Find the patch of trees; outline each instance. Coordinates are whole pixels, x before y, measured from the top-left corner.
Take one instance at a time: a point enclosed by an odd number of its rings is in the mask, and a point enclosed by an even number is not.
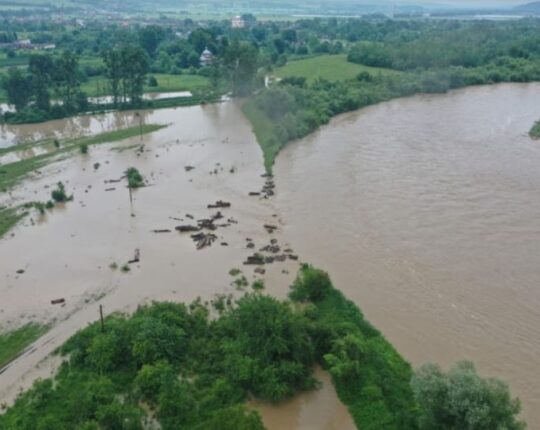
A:
[[[471,367],[461,366],[447,374],[432,366],[421,368],[414,377],[411,368],[377,330],[366,321],[357,307],[334,288],[326,273],[305,265],[294,284],[288,302],[257,293],[247,294],[233,303],[230,298],[220,296],[208,304],[198,300],[189,305],[170,303],[155,303],[141,307],[131,316],[116,314],[107,317],[103,325],[95,323],[77,333],[59,349],[66,359],[55,378],[36,382],[31,389],[20,394],[14,406],[0,416],[0,427],[7,430],[62,429],[141,429],[159,423],[162,429],[259,430],[264,429],[260,416],[245,406],[245,401],[254,397],[273,402],[284,400],[301,391],[315,389],[317,384],[312,375],[313,365],[318,362],[330,373],[340,398],[348,407],[358,428],[419,430],[464,428],[482,430],[494,423],[504,423],[509,430],[523,428],[516,418],[520,404],[511,398],[504,383],[481,379]]]
[[[110,88],[114,106],[127,105],[136,107],[142,105],[143,88],[146,76],[149,70],[149,59],[147,54],[143,48],[137,45],[125,45],[118,48],[111,48],[104,51],[102,56],[105,66],[105,74],[108,80]]]
[[[27,72],[17,68],[10,69],[2,81],[2,86],[6,93],[9,104],[15,107],[16,113],[6,113],[5,118],[14,122],[37,122],[34,120],[42,120],[61,117],[78,112],[87,106],[87,97],[80,89],[80,80],[78,66],[78,56],[71,51],[64,51],[60,56],[54,57],[48,54],[35,54],[30,56]]]
[[[453,66],[471,68],[485,66],[503,58],[539,60],[540,56],[540,20],[534,19],[517,22],[463,21],[416,24],[409,25],[419,27],[415,31],[407,30],[396,24],[392,30],[378,38],[372,38],[358,43],[352,47],[348,55],[349,61],[377,67],[389,67],[399,70],[439,69]]]

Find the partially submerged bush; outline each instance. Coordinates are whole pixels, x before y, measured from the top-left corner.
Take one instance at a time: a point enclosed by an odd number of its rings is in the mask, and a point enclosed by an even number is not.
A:
[[[125,173],[127,178],[129,188],[138,188],[144,186],[144,179],[141,173],[134,167],[131,167],[127,169]]]
[[[62,182],[58,182],[57,184],[57,188],[52,191],[51,196],[54,201],[60,203],[69,201],[73,199],[73,195],[69,196],[66,193],[64,184]]]

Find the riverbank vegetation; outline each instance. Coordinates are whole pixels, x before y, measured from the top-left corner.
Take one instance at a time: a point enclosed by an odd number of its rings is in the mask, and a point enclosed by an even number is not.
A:
[[[486,429],[485,423],[504,423],[509,430],[522,428],[516,417],[520,405],[512,400],[505,385],[497,382],[497,402],[490,397],[492,382],[480,378],[467,367],[467,373],[452,371],[447,376],[433,367],[424,368],[414,377],[409,365],[372,325],[364,319],[359,309],[334,288],[325,272],[304,265],[291,291],[290,300],[283,301],[258,293],[246,294],[235,302],[221,296],[209,305],[198,300],[190,304],[158,303],[142,306],[132,315],[113,314],[106,318],[103,325],[97,322],[80,331],[59,349],[65,360],[54,379],[38,380],[30,390],[20,394],[15,404],[0,416],[0,427],[9,430],[27,430],[39,428],[140,429],[159,424],[164,430],[181,428],[258,430],[264,428],[259,414],[246,406],[247,399],[256,398],[270,402],[280,402],[302,391],[318,389],[312,370],[317,362],[330,372],[340,398],[348,406],[358,428],[370,430],[381,429],[451,429],[455,423],[468,423],[471,430]],[[440,405],[425,401],[431,392],[446,400],[442,405],[460,405],[452,415],[438,413]],[[474,388],[460,391],[464,379],[476,382]],[[444,384],[433,384],[430,369]],[[476,393],[475,401],[471,403],[467,393]]]
[[[0,370],[8,364],[14,359],[32,343],[47,331],[47,327],[37,324],[32,323],[23,326],[13,331],[10,331],[6,333],[0,334]]]
[[[540,20],[524,20],[519,22],[495,23],[491,22],[427,21],[411,21],[361,22],[354,29],[351,22],[326,23],[330,27],[346,36],[350,42],[347,51],[348,66],[344,66],[345,55],[326,55],[292,61],[273,72],[281,80],[260,92],[244,105],[244,111],[251,122],[265,156],[265,167],[270,171],[276,154],[287,142],[306,136],[335,115],[394,98],[421,93],[441,93],[466,86],[508,82],[527,82],[540,80],[540,51],[536,42]]]

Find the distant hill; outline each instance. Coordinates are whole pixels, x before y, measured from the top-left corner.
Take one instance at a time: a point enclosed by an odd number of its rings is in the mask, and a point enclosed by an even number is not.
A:
[[[526,4],[520,5],[515,7],[514,10],[518,12],[526,12],[531,13],[540,14],[540,1],[534,1],[536,2],[531,2]]]

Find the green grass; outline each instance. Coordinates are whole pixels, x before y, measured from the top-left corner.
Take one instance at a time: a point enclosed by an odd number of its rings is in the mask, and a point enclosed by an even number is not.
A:
[[[275,70],[274,74],[278,77],[283,78],[292,76],[305,77],[309,84],[313,82],[318,78],[322,78],[333,81],[351,79],[355,78],[361,71],[366,71],[372,74],[392,74],[401,73],[392,70],[365,66],[348,62],[345,53],[338,55],[323,55],[311,58],[298,60],[289,62],[284,66]]]
[[[30,323],[16,330],[0,335],[0,369],[8,364],[13,360],[26,348],[47,331],[47,327],[33,323]]]
[[[540,139],[540,120],[536,122],[535,123],[529,132],[529,136],[535,140]]]
[[[22,219],[26,216],[26,212],[22,212],[19,208],[0,208],[0,238],[1,238]],[[0,357],[2,353],[1,344],[1,336],[0,339]]]
[[[144,86],[144,92],[147,93],[153,92],[157,93],[164,92],[187,91],[195,91],[207,89],[210,85],[209,79],[198,75],[183,75],[161,74],[152,74],[158,80],[158,86],[154,87]],[[108,82],[106,78],[101,76],[91,77],[87,82],[82,84],[81,89],[90,97],[95,97],[99,96],[110,95],[110,91]]]
[[[263,151],[264,163],[267,173],[271,173],[273,164],[276,156],[284,145],[275,138],[275,126],[268,118],[268,117],[257,108],[253,99],[250,99],[241,107],[244,114],[248,119],[252,125],[253,131],[262,150]]]

